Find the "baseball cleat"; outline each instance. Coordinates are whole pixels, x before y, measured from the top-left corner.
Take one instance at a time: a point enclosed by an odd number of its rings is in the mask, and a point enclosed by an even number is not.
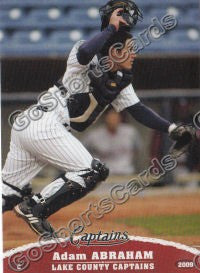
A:
[[[26,200],[14,207],[14,211],[18,217],[22,218],[30,227],[36,234],[41,236],[45,234],[45,238],[46,237],[52,238],[54,234],[54,230],[50,223],[45,219],[39,217],[35,215],[34,215],[32,207],[30,206],[28,201]]]

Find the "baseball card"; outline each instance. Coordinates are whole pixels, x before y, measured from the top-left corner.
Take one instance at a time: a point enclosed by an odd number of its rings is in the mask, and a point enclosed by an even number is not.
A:
[[[197,0],[8,0],[0,0],[0,48],[1,82],[1,174],[2,226],[1,249],[3,257],[0,272],[7,273],[62,273],[66,272],[81,273],[133,273],[200,273],[200,68],[200,37],[199,4]]]

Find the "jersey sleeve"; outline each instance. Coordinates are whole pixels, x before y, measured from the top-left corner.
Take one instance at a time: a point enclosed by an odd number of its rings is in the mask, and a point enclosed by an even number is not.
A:
[[[124,89],[123,89],[117,97],[112,103],[112,105],[117,112],[120,112],[124,110],[124,109],[129,107],[133,105],[138,103],[140,101],[135,92],[133,88],[132,84],[131,84]]]
[[[78,41],[73,47],[69,55],[67,62],[67,67],[74,67],[83,68],[88,66],[86,65],[81,65],[78,60],[77,57],[77,53],[79,48],[84,42],[84,40],[80,40],[82,41]]]
[[[69,72],[65,75],[69,77],[71,74],[75,74],[77,75],[81,73],[86,73],[87,70],[89,70],[91,64],[95,63],[94,64],[98,63],[98,62],[97,56],[94,56],[94,58],[88,64],[84,65],[80,64],[78,60],[77,55],[79,48],[84,42],[84,40],[80,40],[82,41],[79,41],[75,44],[70,53],[67,62],[67,71],[65,72]]]
[[[68,57],[66,70],[62,79],[63,84],[71,94],[74,93],[79,93],[84,91],[85,93],[89,92],[89,86],[90,80],[87,73],[90,67],[90,63],[86,65],[81,65],[78,60],[77,57],[77,53],[79,48],[84,41],[82,40],[81,40],[74,45]]]

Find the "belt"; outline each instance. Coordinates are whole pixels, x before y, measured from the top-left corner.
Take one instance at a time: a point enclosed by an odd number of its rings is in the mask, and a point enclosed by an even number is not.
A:
[[[43,106],[39,105],[39,107],[38,105],[36,109],[39,110],[43,111],[44,112],[48,112],[48,107],[47,106]]]
[[[55,83],[55,85],[60,91],[65,93],[65,95],[68,91],[66,87],[62,84],[62,79],[61,79]]]

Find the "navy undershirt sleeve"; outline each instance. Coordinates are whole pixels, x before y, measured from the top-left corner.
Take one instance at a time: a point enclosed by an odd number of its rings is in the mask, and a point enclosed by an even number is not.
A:
[[[116,30],[115,26],[113,25],[109,25],[108,27],[101,32],[96,35],[91,39],[87,41],[84,42],[79,48],[77,55],[78,62],[82,65],[87,65],[93,58],[96,54],[100,52],[106,42],[115,34]]]
[[[167,133],[170,125],[170,122],[161,117],[151,109],[146,106],[140,102],[127,108],[126,109],[132,116],[133,118],[142,124],[152,129],[153,129]]]

